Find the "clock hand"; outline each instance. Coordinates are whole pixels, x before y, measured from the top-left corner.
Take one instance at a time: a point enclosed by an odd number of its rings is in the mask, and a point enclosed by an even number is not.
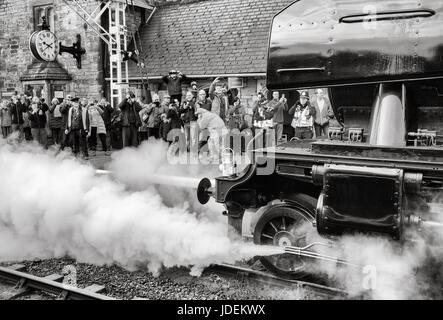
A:
[[[48,47],[52,48],[53,43],[49,44],[48,44],[44,41],[43,40],[43,44],[47,46]]]

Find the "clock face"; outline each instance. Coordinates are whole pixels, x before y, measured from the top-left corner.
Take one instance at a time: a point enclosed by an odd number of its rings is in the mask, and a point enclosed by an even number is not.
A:
[[[54,61],[59,53],[59,49],[57,39],[53,33],[48,30],[44,30],[33,33],[30,39],[30,43],[31,51],[35,58],[39,60],[50,61]]]

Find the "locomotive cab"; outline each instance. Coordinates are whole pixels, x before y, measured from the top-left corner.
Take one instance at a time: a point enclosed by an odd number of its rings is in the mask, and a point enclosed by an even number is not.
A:
[[[267,86],[270,90],[296,90],[328,87],[328,94],[338,125],[330,127],[327,137],[316,140],[300,140],[254,150],[254,162],[240,174],[217,178],[214,186],[205,185],[199,189],[200,196],[207,191],[227,208],[230,231],[250,238],[258,244],[306,248],[312,246],[307,237],[307,228],[315,228],[319,235],[330,237],[346,233],[365,232],[382,234],[397,240],[405,239],[407,228],[434,226],[440,227],[443,216],[438,203],[443,191],[443,2],[424,0],[414,5],[410,2],[395,0],[364,2],[363,11],[361,4],[336,0],[301,0],[295,2],[275,16],[272,22],[269,42]],[[269,270],[285,275],[303,274],[305,267],[303,259],[285,254],[260,259]]]

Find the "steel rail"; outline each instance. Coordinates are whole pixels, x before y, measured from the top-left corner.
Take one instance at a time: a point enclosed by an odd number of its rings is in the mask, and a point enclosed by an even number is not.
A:
[[[233,274],[246,275],[248,279],[249,279],[267,284],[278,286],[283,288],[294,287],[307,290],[319,295],[328,297],[329,298],[348,297],[351,295],[344,290],[319,284],[313,282],[290,279],[283,278],[273,274],[248,268],[227,264],[215,264],[205,270],[212,270],[215,272],[219,272]]]
[[[83,289],[78,288],[54,281],[32,275],[26,273],[3,267],[0,267],[0,278],[10,282],[21,283],[26,288],[42,291],[46,293],[54,294],[60,297],[61,296],[66,299],[75,300],[115,300],[115,299],[107,296]]]

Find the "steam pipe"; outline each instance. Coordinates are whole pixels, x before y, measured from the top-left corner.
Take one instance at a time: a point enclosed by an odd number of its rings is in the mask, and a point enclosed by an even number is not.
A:
[[[319,260],[327,261],[336,263],[337,264],[341,264],[357,268],[363,269],[364,267],[360,265],[351,262],[326,255],[314,252],[297,247],[296,247],[289,246],[285,247],[285,253],[300,256],[307,257]]]
[[[161,185],[172,186],[181,188],[194,189],[198,189],[199,184],[201,179],[195,178],[190,178],[186,177],[174,176],[155,174],[151,174],[146,176],[146,180],[152,184]],[[106,170],[96,170],[96,174],[100,176],[113,175],[112,171]],[[209,180],[211,185],[215,185],[215,180]]]

